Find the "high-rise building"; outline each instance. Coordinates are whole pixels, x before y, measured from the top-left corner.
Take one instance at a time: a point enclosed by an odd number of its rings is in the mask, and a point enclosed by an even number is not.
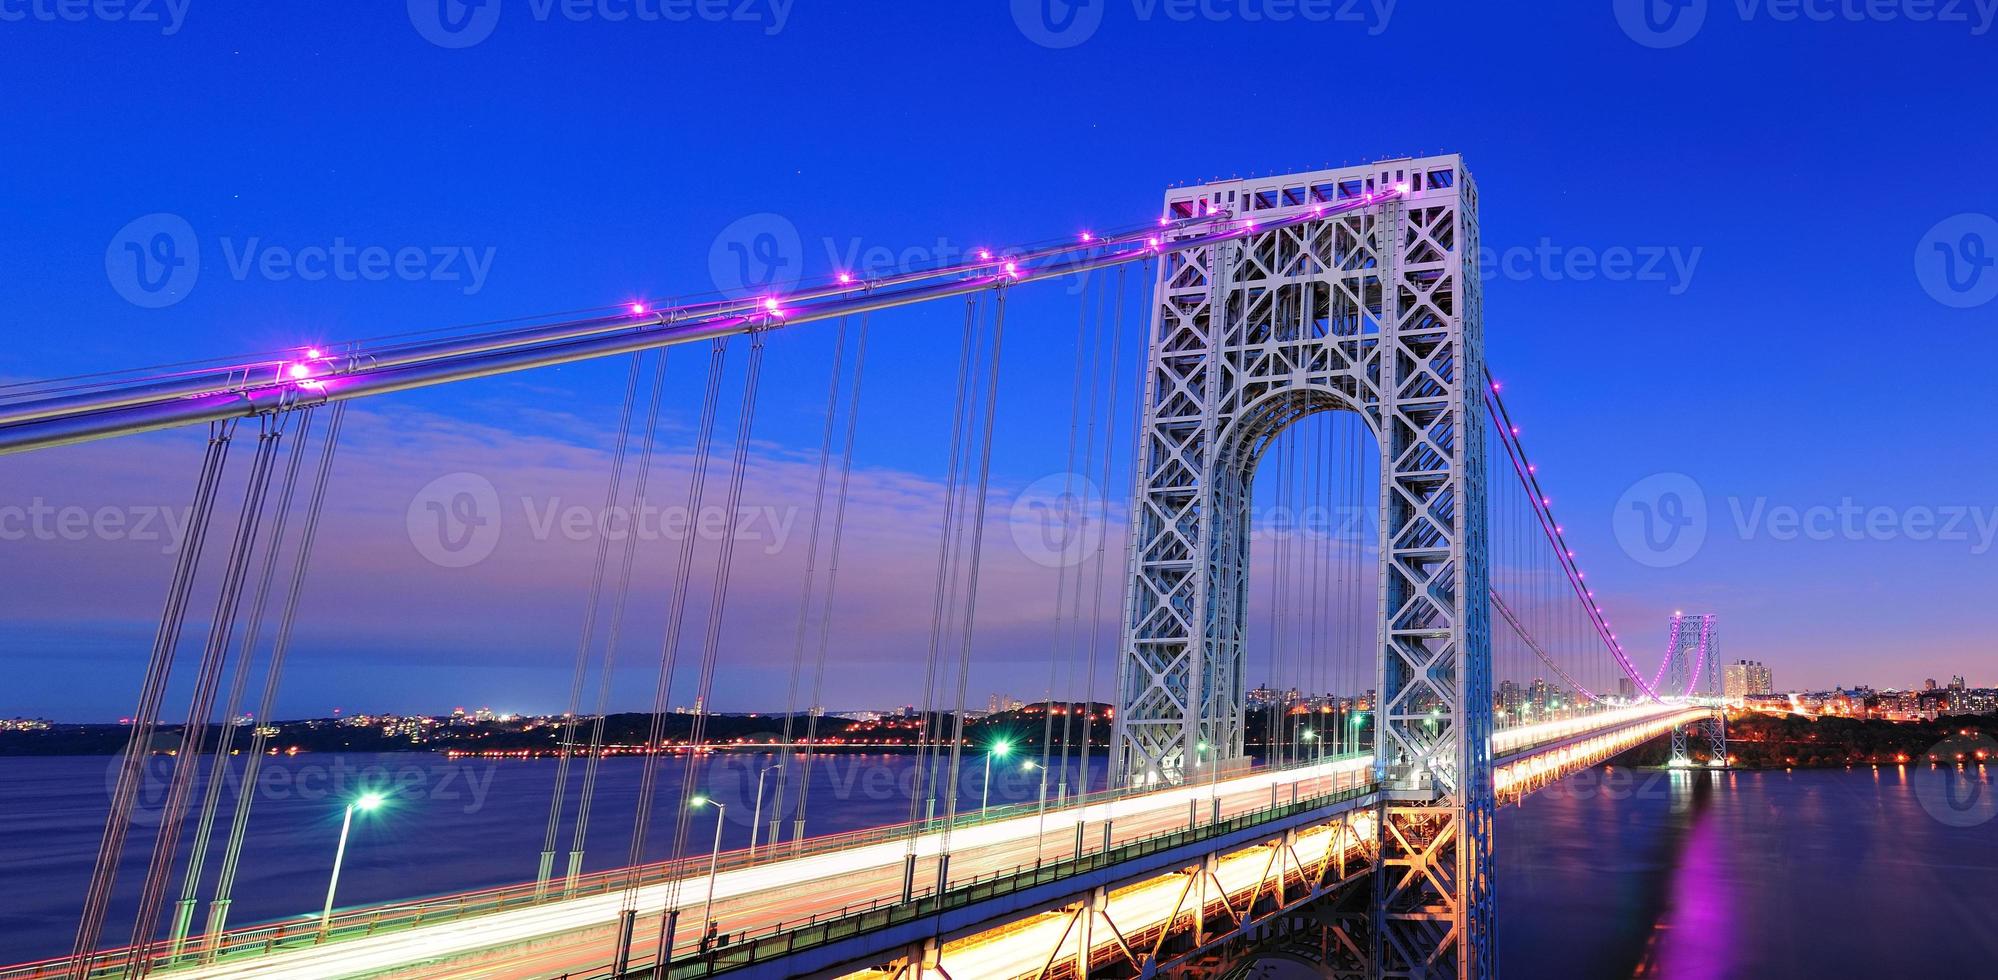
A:
[[[1747,696],[1770,694],[1773,690],[1773,678],[1770,669],[1759,661],[1742,660],[1726,665],[1723,670],[1723,696],[1731,700],[1738,700]]]
[[[1953,691],[1961,691],[1965,690],[1967,686],[1965,677],[1961,675],[1952,675],[1949,685],[1949,689]]]
[[[1938,682],[1933,678],[1927,678],[1924,683],[1924,691],[1934,691],[1938,689]]]

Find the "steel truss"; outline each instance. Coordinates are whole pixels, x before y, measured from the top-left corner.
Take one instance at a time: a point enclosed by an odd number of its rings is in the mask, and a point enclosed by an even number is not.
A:
[[[1150,872],[1137,881],[1091,888],[1002,929],[981,931],[963,938],[933,937],[912,945],[901,955],[865,973],[886,980],[967,979],[951,972],[951,961],[979,942],[1009,936],[1026,927],[1054,921],[1050,942],[1014,975],[1042,980],[1118,980],[1137,977],[1211,978],[1228,975],[1249,958],[1277,955],[1306,960],[1335,977],[1365,977],[1368,953],[1335,910],[1366,907],[1366,884],[1378,839],[1373,808],[1360,808],[1313,827],[1286,829],[1246,847],[1218,848],[1164,875]],[[1164,916],[1128,917],[1120,911],[1141,890],[1162,890],[1173,896]]]
[[[1286,426],[1317,411],[1352,411],[1363,417],[1379,443],[1381,487],[1377,718],[1381,804],[1371,914],[1344,934],[1369,957],[1369,974],[1381,976],[1490,976],[1493,791],[1484,446],[1483,360],[1475,186],[1456,154],[1176,189],[1165,195],[1168,218],[1225,210],[1246,221],[1284,221],[1259,234],[1166,254],[1158,269],[1140,444],[1117,721],[1120,777],[1130,784],[1185,782],[1243,761],[1243,622],[1247,596],[1249,488],[1263,452]],[[1294,223],[1296,214],[1385,194],[1378,205]]]

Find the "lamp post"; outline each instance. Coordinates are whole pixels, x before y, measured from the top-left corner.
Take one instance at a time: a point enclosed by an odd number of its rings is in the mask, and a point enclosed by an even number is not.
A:
[[[1003,759],[1010,753],[1012,746],[1007,740],[997,740],[989,747],[985,756],[981,803],[981,822],[986,818],[989,801],[989,795],[992,761],[995,757]]]
[[[756,853],[757,841],[766,777],[772,771],[780,768],[779,764],[773,764],[765,767],[759,772],[751,828],[751,835],[748,846],[749,857],[753,861]],[[782,816],[778,815],[773,817],[773,824]]]
[[[708,878],[706,899],[702,919],[700,949],[705,954],[713,931],[712,911],[718,867],[718,860],[725,809],[725,804],[704,796],[695,796],[690,804],[696,808],[711,804],[716,808],[717,814]]]
[[[363,812],[372,812],[384,804],[386,797],[379,792],[368,792],[348,803],[345,808],[344,815],[319,926],[318,935],[323,938],[329,930],[331,913],[354,815],[357,809]]]

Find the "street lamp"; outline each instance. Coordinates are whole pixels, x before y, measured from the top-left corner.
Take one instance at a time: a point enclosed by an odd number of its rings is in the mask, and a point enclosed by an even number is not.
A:
[[[386,803],[386,796],[378,792],[368,792],[348,803],[344,811],[343,820],[319,926],[319,935],[323,937],[328,931],[339,878],[355,811],[372,812]]]
[[[711,919],[717,873],[725,804],[705,796],[695,796],[691,802],[692,807],[697,808],[711,804],[716,808],[717,813],[708,879],[706,900],[702,918],[702,936],[699,947],[702,952],[706,953],[715,922]]]
[[[986,816],[988,807],[992,760],[996,757],[1003,759],[1009,754],[1012,748],[1011,743],[1003,739],[994,742],[990,747],[985,755],[981,805],[981,822]]]
[[[757,842],[766,777],[771,771],[781,768],[780,764],[773,763],[759,771],[752,821],[751,834],[748,846],[749,857],[753,861],[756,852]],[[773,814],[773,825],[780,819],[782,814]],[[775,835],[775,830],[773,826],[773,840]]]

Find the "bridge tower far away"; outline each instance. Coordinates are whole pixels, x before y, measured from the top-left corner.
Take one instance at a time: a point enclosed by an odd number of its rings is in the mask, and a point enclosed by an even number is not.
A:
[[[1379,446],[1381,572],[1376,653],[1377,774],[1383,788],[1371,909],[1345,918],[1340,927],[1381,976],[1490,976],[1492,972],[1491,854],[1494,807],[1484,441],[1483,357],[1475,186],[1457,154],[1172,189],[1165,195],[1166,216],[1186,217],[1210,210],[1269,229],[1246,238],[1164,254],[1156,278],[1133,518],[1129,597],[1120,662],[1116,773],[1130,785],[1185,782],[1243,763],[1245,718],[1243,630],[1248,589],[1250,487],[1262,455],[1284,428],[1313,412],[1349,411],[1364,419]]]

